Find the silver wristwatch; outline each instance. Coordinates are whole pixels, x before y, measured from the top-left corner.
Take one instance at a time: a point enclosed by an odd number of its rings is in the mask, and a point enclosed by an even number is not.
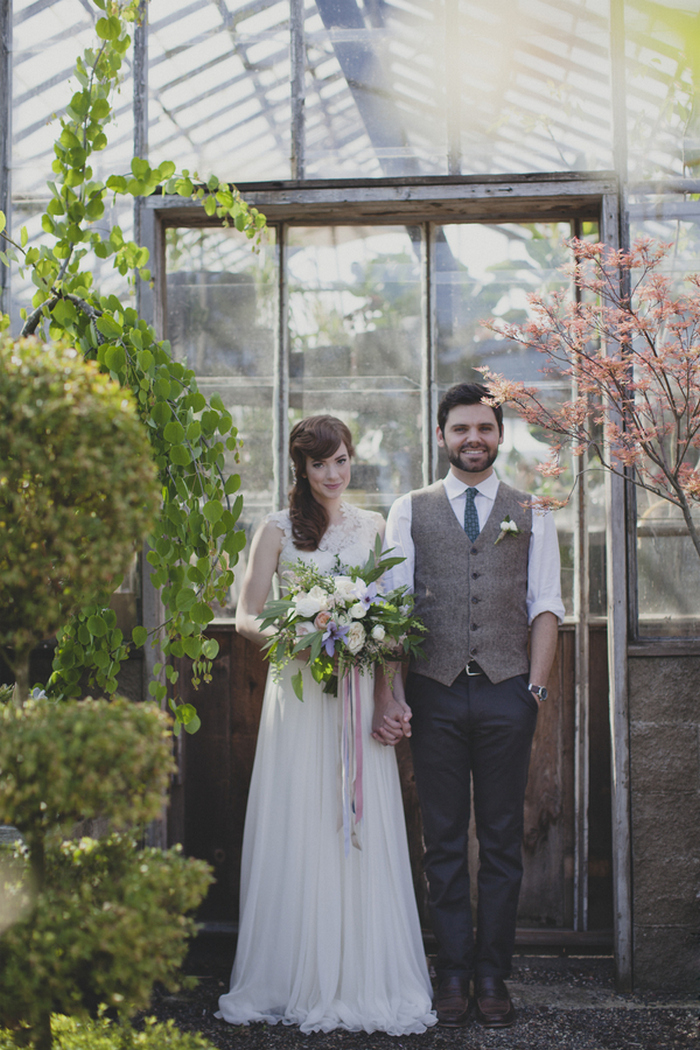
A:
[[[545,701],[548,695],[548,691],[546,687],[542,686],[538,686],[531,683],[528,686],[528,690],[532,692],[536,696],[539,701]]]

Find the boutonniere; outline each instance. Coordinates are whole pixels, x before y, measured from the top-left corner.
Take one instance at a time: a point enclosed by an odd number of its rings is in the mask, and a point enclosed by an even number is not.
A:
[[[500,531],[494,545],[497,545],[507,534],[518,535],[520,531],[516,523],[511,519],[508,514],[500,524]]]

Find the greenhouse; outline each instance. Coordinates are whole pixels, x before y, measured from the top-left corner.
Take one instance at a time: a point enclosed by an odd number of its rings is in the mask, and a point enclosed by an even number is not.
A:
[[[152,279],[131,290],[109,262],[96,261],[95,283],[128,298],[194,373],[204,394],[219,394],[244,444],[226,466],[240,475],[245,529],[249,537],[266,514],[286,505],[290,478],[287,445],[290,428],[303,416],[328,412],[343,418],[358,439],[351,500],[386,514],[395,497],[443,476],[446,461],[435,437],[438,398],[455,382],[480,380],[480,367],[538,387],[547,405],[573,396],[567,379],[542,371],[540,356],[484,327],[482,321],[528,319],[529,294],[570,290],[571,238],[627,249],[642,236],[670,246],[662,266],[674,283],[700,268],[700,2],[692,0],[149,0],[143,8],[94,178],[129,173],[133,156],[174,164],[205,184],[211,175],[233,184],[268,220],[260,247],[207,213],[199,201],[158,191],[131,204],[115,195],[109,220],[149,250]],[[518,923],[520,943],[615,952],[619,988],[687,985],[697,966],[697,890],[699,806],[700,563],[681,515],[671,504],[571,455],[549,494],[576,493],[557,516],[566,611],[548,705],[539,719],[526,805],[525,872]],[[235,927],[242,826],[264,678],[262,662],[233,626],[244,552],[232,588],[208,630],[221,646],[211,682],[189,696],[203,718],[200,732],[177,742],[181,767],[162,837],[213,863],[217,877],[202,919]],[[94,41],[98,9],[89,0],[7,0],[2,6],[2,153],[0,205],[13,235],[26,226],[29,244],[40,237],[61,113],[72,95],[76,57]],[[543,484],[535,469],[548,458],[549,437],[507,407],[499,476],[522,489]],[[158,623],[158,596],[145,573],[134,569],[112,601],[121,623]],[[13,268],[0,268],[2,303],[17,335],[34,290]],[[142,698],[155,657],[146,650],[119,690]],[[416,801],[407,795],[406,808],[420,902],[420,828]]]

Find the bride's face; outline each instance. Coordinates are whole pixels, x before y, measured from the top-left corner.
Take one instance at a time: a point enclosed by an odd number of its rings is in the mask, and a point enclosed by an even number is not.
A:
[[[343,441],[333,455],[325,459],[317,460],[307,457],[306,462],[306,475],[308,479],[312,495],[318,502],[323,503],[339,498],[348,486],[351,474],[351,460],[345,445]]]

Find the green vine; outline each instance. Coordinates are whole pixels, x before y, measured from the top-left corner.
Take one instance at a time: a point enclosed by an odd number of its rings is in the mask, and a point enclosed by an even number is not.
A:
[[[168,161],[152,168],[146,159],[133,158],[130,173],[114,174],[103,181],[92,178],[91,156],[107,146],[106,126],[112,117],[111,95],[120,82],[123,57],[130,45],[129,25],[138,19],[139,0],[91,0],[104,14],[95,22],[99,44],[78,58],[75,73],[79,86],[62,115],[53,164],[55,180],[47,182],[52,196],[41,222],[52,243],[31,245],[24,227],[17,242],[7,236],[5,216],[0,212],[0,231],[7,247],[0,255],[4,265],[18,264],[20,277],[28,277],[36,287],[30,312],[22,310],[23,337],[37,332],[54,340],[69,341],[124,387],[130,388],[149,436],[161,483],[162,505],[158,522],[148,541],[152,583],[161,590],[165,621],[150,641],[160,645],[164,661],[155,665],[149,692],[158,703],[167,697],[176,717],[176,730],[196,731],[200,723],[193,705],[179,703],[174,660],[186,656],[192,660],[194,685],[207,680],[219,645],[202,633],[213,618],[212,603],[224,603],[246,535],[237,525],[242,505],[239,475],[225,476],[224,452],[237,453],[239,442],[230,414],[216,393],[208,400],[198,389],[194,372],[173,359],[169,342],[157,339],[154,328],[115,295],[102,296],[94,286],[89,258],[112,259],[115,270],[132,281],[150,281],[148,249],[126,240],[118,225],[100,230],[109,196],[145,197],[157,191],[200,201],[206,214],[238,229],[255,243],[265,227],[265,217],[242,199],[237,189],[213,176],[205,183]],[[119,668],[132,649],[145,645],[149,637],[145,627],[135,627],[129,640],[122,637],[113,612],[99,595],[61,628],[48,690],[53,696],[77,697],[83,677],[110,695],[116,691]],[[0,327],[5,329],[11,321],[4,315]]]

